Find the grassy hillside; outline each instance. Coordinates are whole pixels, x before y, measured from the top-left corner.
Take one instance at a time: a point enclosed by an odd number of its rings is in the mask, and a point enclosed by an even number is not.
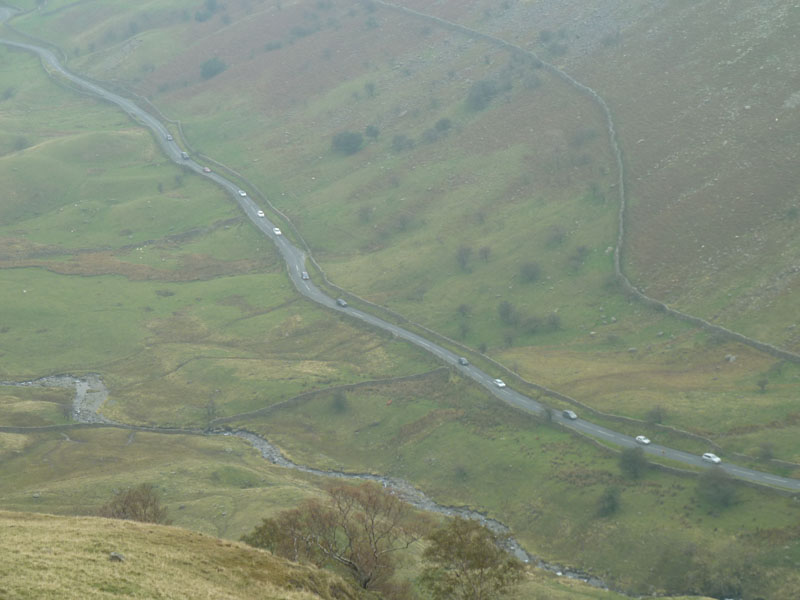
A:
[[[337,576],[326,571],[300,566],[238,543],[225,541],[179,528],[97,518],[71,518],[2,511],[0,519],[4,533],[0,546],[4,572],[0,592],[7,599],[106,598],[201,598],[299,600],[343,598],[350,599],[367,598]],[[108,559],[112,552],[122,554],[125,561],[117,562]]]
[[[602,116],[590,100],[529,62],[424,20],[371,5],[349,2],[227,3],[208,15],[192,3],[177,1],[168,4],[106,5],[98,17],[92,3],[70,4],[18,20],[16,25],[72,49],[72,65],[96,77],[131,86],[181,122],[191,144],[246,174],[295,223],[331,277],[339,284],[475,348],[484,350],[530,379],[560,389],[601,410],[641,418],[655,406],[669,407],[664,422],[711,436],[728,450],[754,454],[761,444],[777,440],[777,457],[797,462],[796,432],[793,399],[800,370],[734,344],[724,343],[625,299],[613,285],[611,248],[616,237],[617,189]],[[607,94],[621,133],[633,200],[625,257],[635,282],[658,287],[675,276],[658,277],[669,254],[662,245],[640,252],[641,240],[658,239],[664,229],[640,216],[649,169],[638,162],[645,139],[665,153],[656,127],[640,133],[627,123],[657,124],[656,116],[637,120],[627,108],[656,110],[656,103],[639,102],[633,90],[649,85],[620,79],[633,67],[612,70],[608,65],[627,60],[629,43],[635,58],[663,56],[666,50],[647,52],[649,24],[658,21],[664,31],[681,31],[688,14],[676,8],[657,10],[636,2],[625,9],[612,3],[594,27],[567,20],[567,8],[543,3],[508,3],[501,9],[478,2],[436,5],[434,13],[529,46]],[[676,278],[706,304],[724,297],[742,307],[762,286],[755,277],[787,269],[794,251],[751,253],[749,275],[733,277],[730,270],[705,268],[702,257],[687,258],[691,244],[672,233],[668,242],[683,253],[672,262],[695,275]],[[774,312],[761,305],[721,321],[773,342],[791,346],[791,280],[787,274]],[[342,131],[363,132],[374,126],[361,151],[349,156],[330,151],[332,136]],[[794,220],[781,219],[766,239],[791,243]],[[495,92],[484,109],[469,99],[482,81]],[[686,219],[711,232],[726,227],[696,218],[685,201]],[[202,66],[215,56],[228,68],[204,79]],[[677,303],[711,319],[715,317],[699,303]],[[675,42],[665,34],[658,42],[670,49]],[[674,143],[695,147],[675,133]],[[520,23],[536,23],[534,31],[520,29]],[[769,382],[763,394],[757,381]],[[659,257],[650,268],[647,256]]]
[[[1,591],[8,600],[71,598],[95,599],[124,597],[177,599],[187,597],[237,599],[290,600],[375,598],[379,596],[358,590],[333,573],[289,562],[243,544],[219,539],[179,528],[99,518],[80,518],[1,511],[0,520],[4,533],[0,545],[4,574]],[[623,596],[545,574],[527,576],[513,598],[620,600]],[[108,560],[112,551],[124,556],[122,563]]]
[[[591,102],[528,61],[433,23],[359,2],[229,0],[212,11],[202,2],[74,2],[63,0],[15,21],[16,26],[65,48],[72,68],[145,95],[171,118],[179,119],[188,144],[246,175],[294,222],[333,281],[494,357],[525,377],[572,395],[601,410],[646,420],[660,406],[664,423],[710,437],[730,456],[734,451],[800,462],[796,397],[799,368],[707,335],[627,300],[611,281],[617,212],[616,179],[601,115]],[[796,506],[783,498],[741,489],[737,504],[718,512],[698,498],[693,480],[651,473],[639,482],[621,478],[613,456],[504,409],[456,376],[436,374],[416,382],[391,381],[392,376],[427,372],[435,366],[424,354],[313,307],[295,295],[275,254],[219,191],[163,160],[151,138],[112,109],[49,84],[34,58],[0,49],[6,93],[0,88],[0,169],[9,190],[0,210],[1,377],[20,378],[66,371],[101,371],[112,392],[103,414],[125,422],[194,427],[290,401],[267,416],[239,421],[264,433],[302,463],[405,477],[442,501],[476,506],[507,522],[534,553],[589,569],[640,594],[684,589],[689,569],[732,577],[726,566],[759,565],[744,596],[768,589],[774,598],[797,596]],[[737,32],[754,47],[740,61],[765,55],[790,30],[767,18],[762,37],[748,20],[717,12],[709,3],[606,2],[588,18],[590,7],[564,2],[484,2],[406,3],[539,51],[606,95],[619,126],[633,202],[624,262],[635,282],[667,301],[792,348],[794,231],[789,172],[744,151],[748,119],[726,117],[724,135],[717,132],[712,100],[692,110],[685,100],[724,59],[720,34],[701,41],[702,25]],[[313,482],[278,473],[236,441],[104,431],[4,436],[4,507],[65,513],[101,504],[113,488],[147,479],[161,486],[180,526],[236,538],[262,516],[315,492]],[[713,177],[729,178],[726,189],[742,189],[778,175],[766,216],[745,236],[730,220],[747,202],[719,210]],[[64,395],[3,390],[4,426],[63,422]],[[621,488],[622,509],[612,520],[595,517],[596,501],[609,485]],[[630,430],[699,453],[707,448],[645,424]],[[365,133],[362,150],[350,155],[332,150],[333,135],[345,131]],[[743,86],[760,86],[761,63],[754,62],[729,91],[734,104]],[[387,380],[347,394],[344,409],[332,399],[336,385]],[[702,237],[716,240],[714,263],[691,248]],[[689,72],[679,51],[706,43]],[[712,137],[720,146],[700,161],[696,155]],[[761,468],[796,474],[796,467],[763,462]],[[736,248],[722,244],[733,234],[750,241]],[[292,401],[302,391],[327,391],[308,400]],[[563,587],[526,596],[558,597]]]

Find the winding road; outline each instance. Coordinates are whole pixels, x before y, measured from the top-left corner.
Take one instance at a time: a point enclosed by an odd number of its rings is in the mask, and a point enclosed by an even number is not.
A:
[[[51,50],[31,44],[0,39],[1,44],[37,54],[50,74],[64,79],[83,91],[117,105],[133,119],[153,131],[162,149],[171,160],[212,181],[230,193],[253,224],[266,236],[272,240],[286,263],[289,277],[300,294],[318,304],[388,332],[425,350],[485,388],[489,394],[513,407],[526,412],[541,415],[545,414],[546,406],[529,397],[508,387],[499,388],[494,382],[494,377],[474,365],[461,365],[457,354],[424,337],[354,307],[340,305],[311,281],[302,278],[307,255],[284,236],[274,232],[276,225],[267,218],[258,216],[259,206],[249,196],[240,194],[238,185],[217,173],[203,171],[203,166],[190,158],[183,158],[182,149],[175,141],[168,139],[169,131],[161,122],[130,100],[68,71]],[[657,458],[669,460],[693,467],[703,468],[710,466],[700,456],[655,444],[639,446],[634,438],[580,418],[573,420],[554,412],[552,416],[553,421],[562,427],[619,447],[642,447],[645,452]],[[722,464],[721,468],[732,476],[751,483],[800,492],[800,480],[774,475],[732,464]],[[11,9],[0,7],[0,23],[14,14]]]

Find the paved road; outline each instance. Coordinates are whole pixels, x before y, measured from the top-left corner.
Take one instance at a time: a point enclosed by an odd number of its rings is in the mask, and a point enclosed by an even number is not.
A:
[[[51,51],[34,45],[0,39],[1,43],[38,54],[46,67],[83,90],[115,104],[134,119],[152,130],[165,153],[174,161],[213,181],[231,194],[254,225],[275,243],[287,266],[289,277],[299,292],[312,301],[387,331],[424,349],[484,387],[492,395],[511,406],[533,414],[542,414],[545,408],[542,404],[508,387],[500,388],[495,385],[493,376],[472,365],[459,365],[459,355],[425,338],[356,308],[339,306],[334,299],[322,292],[312,281],[302,279],[302,273],[305,269],[305,253],[290,242],[285,236],[276,234],[273,229],[276,225],[267,218],[258,216],[259,206],[248,196],[242,196],[237,185],[218,174],[203,172],[202,166],[190,158],[184,159],[178,144],[167,139],[168,131],[162,123],[128,99],[107,90],[66,70]],[[552,419],[564,427],[621,447],[639,446],[633,438],[582,419],[570,420],[555,412]],[[800,491],[800,480],[782,477],[731,464],[722,464],[722,468],[732,476],[754,483]],[[642,447],[646,453],[694,467],[709,467],[699,456],[655,444]],[[7,19],[11,13],[0,6],[0,21]]]

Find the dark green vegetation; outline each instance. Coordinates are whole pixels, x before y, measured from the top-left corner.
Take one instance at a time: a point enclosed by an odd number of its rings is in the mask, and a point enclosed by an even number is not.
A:
[[[295,223],[334,282],[499,359],[525,377],[574,396],[599,410],[677,427],[714,439],[726,459],[741,451],[788,475],[800,460],[800,422],[796,407],[799,367],[705,334],[626,299],[613,284],[611,252],[616,236],[617,191],[603,122],[594,104],[529,61],[414,17],[355,2],[188,2],[63,2],[16,21],[16,26],[64,47],[73,69],[130,86],[180,122],[191,145],[248,176]],[[7,187],[0,210],[1,377],[21,378],[66,371],[101,371],[113,393],[103,413],[122,421],[200,427],[215,419],[264,408],[314,389],[328,392],[242,423],[266,433],[299,462],[402,476],[443,502],[475,505],[500,518],[537,555],[583,567],[640,594],[660,590],[794,598],[798,587],[797,503],[742,487],[725,503],[720,488],[650,470],[638,478],[622,476],[618,458],[503,408],[455,376],[436,375],[418,382],[390,382],[336,395],[336,385],[428,371],[435,366],[426,356],[299,301],[274,254],[219,191],[165,162],[148,135],[111,108],[47,84],[35,59],[0,49],[0,172]],[[639,287],[681,308],[797,351],[797,170],[792,168],[798,117],[789,78],[763,75],[796,64],[786,53],[798,16],[772,1],[758,4],[755,17],[737,21],[708,2],[626,3],[629,17],[574,31],[563,27],[581,20],[556,3],[539,13],[539,3],[475,1],[424,6],[447,18],[534,48],[599,91],[612,106],[627,163],[631,208],[624,264]],[[312,485],[266,465],[237,440],[137,435],[127,451],[127,432],[93,431],[68,434],[102,453],[52,434],[3,435],[3,506],[65,512],[106,502],[112,488],[148,481],[169,487],[164,497],[177,524],[236,538],[264,516],[315,492]],[[5,426],[64,422],[63,399],[3,391]],[[628,430],[700,453],[708,447],[644,424]],[[331,141],[341,131],[366,133],[358,153],[334,152]],[[228,68],[204,79],[201,67],[217,55]],[[136,463],[140,437],[153,454]],[[719,586],[741,576],[742,594]]]

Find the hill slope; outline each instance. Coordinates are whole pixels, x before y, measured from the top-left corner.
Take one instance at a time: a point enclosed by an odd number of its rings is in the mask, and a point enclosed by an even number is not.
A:
[[[75,598],[92,599],[122,597],[141,598],[191,598],[288,600],[339,599],[353,600],[365,597],[332,573],[294,564],[243,544],[218,539],[173,527],[97,518],[73,518],[1,511],[0,516],[0,553],[3,575],[0,581],[0,596],[9,599],[34,598],[38,599]],[[112,552],[123,554],[124,561],[112,561],[109,557]]]

